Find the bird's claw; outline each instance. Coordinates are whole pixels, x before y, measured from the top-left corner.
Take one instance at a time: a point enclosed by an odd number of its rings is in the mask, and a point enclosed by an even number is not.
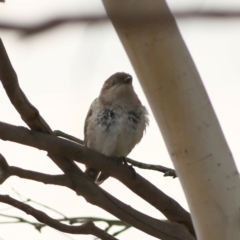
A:
[[[122,164],[130,168],[133,174],[133,179],[137,178],[136,177],[136,172],[132,165],[128,164],[127,159],[126,161],[126,157],[114,157],[114,158],[117,162],[117,163],[119,167],[121,163]]]

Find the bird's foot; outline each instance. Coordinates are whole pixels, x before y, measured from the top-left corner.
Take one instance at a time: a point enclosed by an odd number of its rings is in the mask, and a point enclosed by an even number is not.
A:
[[[120,162],[121,160],[123,164],[129,166],[128,161],[127,163],[126,157],[120,157],[119,160],[120,158]]]
[[[125,165],[129,166],[129,165],[126,160],[126,157],[114,157],[116,156],[112,157],[115,159],[119,167],[120,165],[121,164]]]
[[[133,174],[133,177],[135,180],[136,176],[136,172],[132,165],[128,164],[127,159],[126,161],[126,157],[114,157],[114,158],[117,162],[117,163],[119,167],[121,163],[122,164],[126,166],[131,169],[131,170]]]

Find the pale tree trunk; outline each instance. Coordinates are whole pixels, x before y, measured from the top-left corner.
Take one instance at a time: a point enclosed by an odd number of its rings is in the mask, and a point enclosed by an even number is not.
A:
[[[191,212],[198,239],[203,240],[233,240],[240,239],[240,184],[239,175],[233,159],[210,101],[193,61],[180,34],[174,19],[164,0],[150,0],[146,1],[124,0],[119,1],[103,0],[105,8],[128,55],[148,100],[164,139],[185,193]]]

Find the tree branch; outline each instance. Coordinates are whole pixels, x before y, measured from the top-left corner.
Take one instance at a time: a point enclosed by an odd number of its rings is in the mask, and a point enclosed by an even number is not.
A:
[[[39,221],[46,224],[51,227],[60,231],[63,232],[74,234],[91,234],[101,239],[108,240],[115,240],[117,239],[110,235],[106,232],[95,226],[95,224],[91,221],[87,221],[82,224],[83,225],[77,226],[71,226],[63,224],[56,220],[51,218],[46,214],[45,213],[34,208],[26,204],[14,199],[9,196],[5,195],[0,195],[0,202],[2,202],[8,204],[25,212],[25,213],[30,215],[34,217]]]
[[[11,102],[19,113],[20,113],[21,117],[26,124],[33,130],[48,133],[52,133],[52,132],[49,126],[44,120],[39,113],[39,111],[30,103],[25,95],[19,86],[17,76],[13,68],[9,59],[6,51],[4,47],[1,38],[0,41],[0,79],[7,94]]]
[[[42,22],[40,22],[36,24],[26,25],[22,25],[18,23],[12,24],[14,23],[8,23],[0,22],[0,29],[4,29],[17,31],[24,36],[29,36],[49,30],[64,24],[81,23],[93,24],[97,24],[106,22],[110,22],[106,15],[100,15],[98,16],[85,16],[71,17],[73,16],[67,17],[57,17],[53,19],[49,19]]]
[[[158,171],[164,173],[164,175],[165,177],[169,176],[175,178],[177,177],[176,173],[174,169],[169,168],[159,165],[148,164],[136,161],[130,158],[126,158],[127,162],[133,165],[134,166],[135,166],[142,169],[153,170]]]
[[[24,218],[16,216],[11,215],[3,214],[0,213],[0,216],[7,218],[10,218],[16,220],[14,221],[1,221],[0,224],[11,224],[24,223],[28,224],[32,226],[40,232],[42,227],[44,226],[48,226],[48,225],[37,223],[39,222],[33,222],[29,221]]]
[[[165,177],[170,176],[174,178],[178,177],[177,176],[176,173],[174,169],[169,168],[159,165],[148,164],[140,162],[137,161],[130,158],[126,158],[126,161],[134,166],[135,166],[142,169],[153,170],[158,171],[164,173],[164,175]],[[56,136],[64,138],[80,144],[83,145],[84,145],[84,141],[66,133],[59,130],[55,130],[54,133]]]
[[[65,174],[59,175],[54,175],[46,174],[28,170],[25,170],[17,167],[11,166],[9,166],[6,160],[3,156],[4,155],[0,154],[0,184],[1,184],[8,178],[12,176],[18,176],[18,177],[26,179],[44,183],[45,184],[50,184],[55,185],[69,187],[67,188],[72,188],[71,186],[73,185],[72,180],[69,176]]]
[[[133,174],[131,169],[125,165],[117,163],[114,158],[103,155],[91,149],[82,146],[73,142],[42,133],[34,132],[22,127],[17,127],[4,123],[0,122],[0,138],[3,140],[8,140],[37,148],[42,150],[49,151],[57,155],[61,155],[65,156],[69,159],[73,159],[79,162],[93,167],[99,170],[103,171],[116,178],[138,195],[144,199],[160,211],[171,221],[185,224],[189,229],[192,234],[194,234],[191,218],[188,212],[183,209],[176,201],[165,194],[148,181],[138,174],[133,179]],[[74,190],[79,194],[83,195],[87,200],[99,206],[95,199],[89,199],[91,192],[86,192],[85,188],[83,192],[73,188],[72,182],[75,175],[71,174],[70,180],[66,180],[62,181],[68,183],[70,188]],[[101,207],[105,209],[110,207],[106,205]],[[36,173],[31,175],[37,179]],[[69,172],[65,177],[69,175]]]
[[[114,236],[118,235],[124,231],[125,231],[131,227],[130,225],[122,221],[118,220],[111,220],[102,218],[88,217],[70,217],[68,218],[64,218],[56,219],[56,221],[61,222],[69,222],[69,224],[83,223],[87,221],[98,222],[103,222],[107,224],[108,226],[104,231],[108,232],[109,229],[114,226],[123,226],[123,228],[119,231],[118,231],[111,235]],[[23,223],[28,224],[32,226],[41,233],[41,229],[49,225],[45,223],[33,222],[21,217],[10,215],[0,213],[0,217],[1,216],[5,218],[10,218],[16,221],[1,221],[0,224],[12,224]]]
[[[64,138],[77,143],[83,145],[84,145],[84,141],[80,139],[66,133],[62,131],[58,130],[55,130],[53,131],[56,136]]]
[[[54,28],[64,24],[80,23],[89,24],[97,24],[109,22],[108,16],[104,15],[92,15],[88,16],[83,16],[71,17],[73,16],[65,17],[60,16],[55,18],[44,20],[44,21],[29,25],[14,23],[0,22],[0,29],[13,30],[18,32],[24,36],[29,36],[43,32]],[[240,11],[224,11],[218,10],[198,11],[194,11],[188,10],[190,11],[176,11],[172,13],[176,18],[181,19],[201,18],[205,19],[208,18],[212,19],[233,18],[240,18]],[[166,16],[162,15],[163,19]]]
[[[83,147],[77,144],[58,138],[55,136],[42,133],[45,132],[52,133],[50,129],[38,112],[33,110],[32,106],[20,89],[17,80],[17,76],[12,67],[1,40],[0,42],[0,78],[9,97],[12,103],[20,114],[25,122],[32,128],[40,132],[30,131],[24,128],[14,127],[10,125],[2,123],[0,133],[2,139],[19,142],[31,146],[30,139],[34,140],[37,148],[45,149],[53,161],[62,169],[65,174],[71,178],[70,187],[89,202],[102,208],[111,213],[120,219],[141,230],[153,236],[164,239],[194,239],[190,234],[177,224],[171,223],[164,223],[139,212],[133,209],[115,198],[99,187],[84,174],[72,160],[72,158],[84,163],[88,163],[91,166],[98,165],[97,170],[105,166],[99,166],[99,163],[104,164],[108,163],[115,171],[117,178],[120,173],[116,173],[116,167],[117,163],[113,161],[113,159]],[[126,179],[126,183],[129,182],[128,187],[145,199],[150,198],[138,186],[145,187],[144,189],[151,188],[151,192],[156,194],[150,201],[152,205],[161,209],[166,216],[176,222],[184,223],[194,235],[194,232],[190,216],[179,204],[167,196],[154,186],[138,175],[136,178],[144,184],[137,185],[138,181],[133,181],[132,176],[132,171],[125,167],[121,166],[121,170],[131,179]],[[125,182],[125,177],[121,172],[122,182]],[[48,138],[48,147],[44,142]],[[95,157],[99,157],[100,161],[96,161]],[[65,147],[59,152],[61,146]],[[7,129],[12,131],[6,133]],[[19,136],[17,131],[21,131]],[[87,155],[88,159],[84,159]],[[109,173],[107,168],[106,173]],[[163,202],[163,208],[161,205]]]
[[[161,231],[168,231],[177,233],[179,230],[184,232],[182,228],[178,229],[178,227],[169,223],[164,223],[149,217],[120,202],[120,201],[111,196],[105,192],[105,197],[101,194],[103,190],[102,189],[100,193],[97,189],[91,189],[84,181],[81,185],[75,186],[75,181],[76,175],[71,173],[66,174],[62,175],[50,175],[27,170],[15,167],[9,166],[8,165],[4,157],[0,154],[0,170],[5,179],[1,178],[1,173],[0,175],[1,183],[9,177],[13,175],[27,179],[45,183],[46,184],[52,184],[67,187],[75,191],[79,195],[84,196],[87,201],[104,209],[118,217],[122,215],[120,210],[123,210],[128,216],[133,218],[133,226],[139,225],[135,223],[140,221],[140,225],[142,224],[140,219],[147,220],[145,224],[153,224],[154,229],[160,227]],[[180,219],[181,215],[176,217],[174,217],[174,221],[179,220],[178,223],[184,224],[190,229],[189,225],[184,218]],[[174,205],[175,204],[171,203],[172,207],[169,211],[176,210]],[[127,169],[127,173],[132,172],[125,165],[121,165]],[[117,205],[119,209],[112,208],[112,204]],[[165,195],[169,201],[175,201]],[[136,181],[137,175],[135,180],[130,177],[131,181]],[[141,184],[137,183],[139,185],[139,189],[142,189]],[[65,140],[59,139],[55,137],[56,140],[67,141]],[[1,135],[1,122],[0,124],[0,137]],[[125,222],[131,223],[130,219]],[[154,199],[158,197],[159,193],[158,195],[154,196]],[[165,214],[167,211],[167,206],[162,205],[166,207]],[[97,161],[102,160],[96,157]],[[160,203],[163,196],[160,196]],[[19,132],[14,132],[18,135],[19,135]],[[51,137],[50,135],[44,135]],[[26,135],[22,137],[26,138]],[[182,212],[183,217],[185,217]],[[9,128],[6,129],[9,131]],[[111,201],[109,204],[109,200]],[[98,186],[95,187],[99,188]],[[178,212],[175,213],[178,214]]]
[[[55,209],[51,207],[28,198],[24,196],[14,189],[12,189],[21,199],[25,198],[26,199],[21,201],[24,203],[31,203],[39,205],[60,215],[63,218],[57,218],[56,220],[60,222],[67,222],[71,225],[78,223],[82,223],[88,221],[99,222],[103,222],[107,224],[108,226],[104,229],[107,233],[113,226],[118,226],[122,227],[122,229],[112,234],[112,236],[115,236],[130,228],[132,226],[124,222],[119,220],[115,220],[96,217],[68,217],[62,213]],[[4,214],[0,213],[0,217],[1,216],[5,218],[10,218],[14,220],[12,221],[0,221],[0,224],[9,224],[24,223],[29,224],[33,226],[40,232],[42,228],[48,226],[47,224],[37,222],[33,222],[21,217],[7,214]]]

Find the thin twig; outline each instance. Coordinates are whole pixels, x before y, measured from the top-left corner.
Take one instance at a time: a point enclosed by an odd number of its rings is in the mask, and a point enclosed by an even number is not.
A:
[[[177,177],[176,173],[174,169],[169,168],[159,165],[148,164],[136,161],[130,158],[126,158],[127,162],[128,162],[134,166],[142,169],[153,170],[158,171],[164,173],[165,178],[166,177],[169,176],[175,178]]]
[[[122,229],[112,234],[112,236],[116,236],[120,234],[130,228],[132,226],[127,226]]]
[[[118,234],[119,234],[125,230],[123,230],[124,229],[128,230],[131,226],[130,225],[122,221],[118,220],[111,220],[102,218],[88,217],[73,217],[67,218],[68,217],[64,218],[56,219],[57,221],[62,222],[67,222],[72,225],[73,224],[79,223],[83,223],[87,221],[98,222],[103,222],[109,225],[108,226],[108,227],[103,230],[107,232],[108,232],[109,229],[114,226],[123,226],[123,228],[122,230],[120,230]],[[7,218],[11,218],[15,220],[16,221],[1,221],[0,224],[10,224],[25,223],[33,226],[40,232],[42,228],[48,226],[47,224],[36,222],[29,221],[22,217],[14,216],[15,215],[1,214],[0,212],[0,216]]]
[[[62,131],[58,130],[54,130],[54,134],[59,137],[61,137],[72,141],[78,143],[82,145],[84,145],[84,141],[80,139],[66,133]]]
[[[31,202],[43,207],[52,211],[53,212],[54,212],[60,215],[65,219],[68,219],[65,215],[58,211],[46,205],[30,199],[28,199],[28,202]]]
[[[122,221],[118,220],[111,220],[102,218],[88,217],[72,217],[68,218],[67,217],[60,219],[56,219],[57,221],[62,222],[69,222],[71,225],[75,223],[82,223],[87,221],[98,222],[104,222],[108,224],[108,226],[103,230],[106,232],[107,232],[114,226],[122,226],[124,227],[120,230],[112,234],[112,236],[116,236],[120,234],[125,231],[131,227],[130,225]],[[10,224],[25,223],[31,225],[37,230],[40,232],[42,228],[48,226],[47,224],[41,224],[38,222],[33,222],[29,221],[24,218],[16,216],[11,215],[3,214],[0,213],[0,216],[7,218],[11,218],[17,220],[15,221],[1,221],[0,224]]]
[[[26,223],[35,227],[35,229],[37,229],[40,233],[42,226],[41,228],[41,224],[43,227],[43,224],[37,223],[32,222],[27,220],[24,218],[16,216],[4,214],[0,214],[0,216],[7,218],[11,218],[17,220],[15,221],[4,221],[0,222],[0,224],[13,224],[22,223]]]
[[[28,198],[22,194],[18,192],[15,188],[11,187],[11,190],[15,193],[16,193],[18,197],[19,197],[22,202],[31,202],[38,205],[50,210],[53,212],[54,212],[67,219],[67,217],[62,213],[53,208],[46,205],[38,202],[29,198]]]

